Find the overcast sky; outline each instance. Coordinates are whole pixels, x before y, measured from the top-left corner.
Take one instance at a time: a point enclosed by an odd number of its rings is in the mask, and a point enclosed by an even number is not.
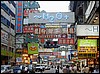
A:
[[[69,5],[70,1],[37,1],[40,5],[39,11],[40,9],[40,11],[45,10],[47,12],[70,12],[69,7]]]

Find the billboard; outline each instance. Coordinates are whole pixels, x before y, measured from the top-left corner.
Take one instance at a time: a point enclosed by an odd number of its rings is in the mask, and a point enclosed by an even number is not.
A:
[[[23,1],[18,1],[16,5],[16,33],[22,33],[22,29],[23,21]]]
[[[77,33],[76,31],[77,35],[78,36],[99,36],[99,25],[77,25]]]
[[[95,39],[78,39],[78,58],[96,58],[97,48],[97,40]]]
[[[75,12],[46,12],[48,13],[44,12],[46,13],[40,12],[42,13],[29,13],[29,24],[34,23],[49,23],[58,22],[59,23],[60,22],[73,23],[75,22],[74,13]]]
[[[38,43],[28,43],[28,54],[38,54]]]

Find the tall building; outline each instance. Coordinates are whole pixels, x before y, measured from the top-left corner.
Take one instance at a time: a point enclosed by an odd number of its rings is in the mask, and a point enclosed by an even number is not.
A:
[[[75,24],[77,29],[76,28],[76,32],[77,40],[80,39],[89,40],[89,39],[93,40],[97,40],[96,46],[97,50],[96,49],[92,49],[98,51],[94,54],[96,55],[92,55],[92,53],[91,53],[88,55],[86,56],[91,58],[88,58],[88,60],[82,53],[82,56],[86,59],[87,59],[87,64],[90,65],[88,64],[96,65],[94,64],[99,64],[99,60],[97,54],[98,56],[99,48],[99,1],[70,1],[70,10],[73,12],[75,12],[75,22],[76,20]],[[77,44],[78,46],[78,41],[76,43],[76,49],[78,49],[79,51]],[[79,26],[81,26],[80,29],[79,28],[78,30]],[[92,50],[90,47],[91,51],[90,52],[92,52]],[[95,58],[92,57],[96,56],[95,57]],[[80,31],[80,35],[79,33]]]
[[[16,36],[15,31],[15,21],[16,7],[16,1],[1,1],[1,60],[2,64],[8,64],[8,63],[13,61],[9,60],[15,56],[15,34]]]

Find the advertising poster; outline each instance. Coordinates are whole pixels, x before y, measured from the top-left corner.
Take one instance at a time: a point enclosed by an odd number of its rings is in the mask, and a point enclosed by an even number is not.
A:
[[[28,54],[38,54],[38,43],[28,43]]]

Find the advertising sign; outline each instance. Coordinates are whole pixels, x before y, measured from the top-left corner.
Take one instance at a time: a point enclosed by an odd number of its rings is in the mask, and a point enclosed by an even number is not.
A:
[[[32,23],[47,23],[50,22],[48,23],[58,22],[59,23],[60,22],[73,23],[75,22],[74,13],[75,12],[49,12],[47,13],[29,13],[29,21],[30,25]]]
[[[16,33],[22,33],[22,29],[23,21],[23,1],[18,1],[16,5]]]
[[[74,43],[74,39],[72,38],[58,38],[58,44],[68,44],[73,45]]]
[[[77,25],[77,36],[99,36],[99,25]]]
[[[78,39],[78,58],[96,58],[97,48],[97,40],[95,39]]]
[[[38,54],[38,43],[28,43],[28,54]]]
[[[6,31],[1,30],[1,43],[9,44],[8,43],[8,33],[4,32]]]
[[[95,39],[78,39],[78,46],[89,46],[89,47],[93,46],[97,47],[97,40]]]

